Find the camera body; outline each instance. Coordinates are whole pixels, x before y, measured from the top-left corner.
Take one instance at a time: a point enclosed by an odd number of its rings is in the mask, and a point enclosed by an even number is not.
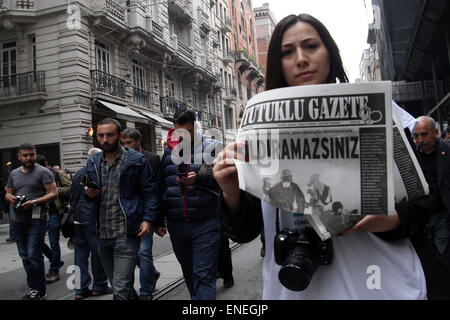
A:
[[[287,288],[293,291],[301,291],[306,289],[319,265],[331,265],[333,258],[333,251],[331,239],[324,241],[321,240],[312,228],[308,226],[301,230],[284,229],[276,234],[274,241],[274,253],[276,263],[281,266],[278,276],[281,283]]]
[[[18,194],[15,198],[16,198],[16,204],[14,208],[15,211],[21,210],[22,205],[29,200],[28,199],[25,195]]]

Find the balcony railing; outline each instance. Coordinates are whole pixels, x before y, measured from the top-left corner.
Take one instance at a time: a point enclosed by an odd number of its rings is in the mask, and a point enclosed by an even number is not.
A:
[[[126,85],[125,82],[121,79],[104,72],[97,70],[91,70],[92,87],[93,91],[101,92],[109,94],[115,96],[125,99],[125,89]]]
[[[225,97],[224,95],[225,100],[237,100],[237,92],[236,88],[232,87],[226,87],[225,90]]]
[[[162,27],[158,24],[156,22],[152,21],[152,25],[153,31],[160,39],[163,39],[163,27]]]
[[[220,28],[221,32],[226,33],[232,32],[232,22],[230,18],[228,17],[225,17],[221,18],[221,23]]]
[[[0,98],[18,96],[27,95],[37,93],[45,93],[45,71],[39,71],[37,72],[30,72],[0,77]]]
[[[228,64],[233,62],[235,57],[235,52],[233,50],[229,49],[225,49],[223,53],[223,57],[222,59],[224,63]]]
[[[415,101],[419,101],[423,99],[435,99],[435,84],[431,81],[418,81],[414,82],[393,82],[392,87],[392,96],[394,101],[398,102]],[[437,81],[436,85],[438,96],[438,100],[444,97],[445,93],[444,86],[442,81]]]
[[[149,92],[142,89],[141,88],[133,87],[133,102],[135,105],[147,108],[151,107],[150,106],[150,94]]]
[[[218,128],[221,129],[222,127],[222,118],[218,115],[210,113],[208,116],[208,123],[210,127]]]
[[[193,9],[192,6],[192,2],[188,0],[168,0],[168,10],[169,16],[171,16],[178,21],[182,22],[183,23],[187,23],[193,20],[192,13]]]
[[[212,29],[210,25],[209,18],[208,9],[205,3],[202,1],[200,6],[197,7],[197,12],[198,22],[200,27],[204,32],[209,33],[211,30]]]
[[[92,14],[102,16],[106,15],[111,17],[123,23],[127,23],[127,8],[123,5],[122,5],[120,0],[97,0],[93,1],[85,0],[80,2],[80,4],[87,8]]]
[[[186,104],[171,97],[161,97],[161,112],[162,112],[164,116],[169,116],[167,117],[173,116],[178,109],[185,107],[187,107]]]
[[[181,53],[187,57],[188,59],[192,59],[193,50],[186,45],[184,44],[180,41],[178,41],[178,48],[180,52]]]
[[[16,1],[17,9],[34,9],[34,0],[18,0]]]

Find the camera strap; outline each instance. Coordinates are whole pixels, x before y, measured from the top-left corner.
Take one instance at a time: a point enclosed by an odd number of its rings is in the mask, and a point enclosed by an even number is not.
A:
[[[276,211],[276,229],[277,235],[280,231],[280,222],[279,213],[279,209],[277,206]]]

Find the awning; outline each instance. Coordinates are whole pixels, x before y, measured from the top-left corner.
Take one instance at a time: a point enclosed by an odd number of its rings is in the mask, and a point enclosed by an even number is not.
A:
[[[152,113],[140,110],[138,110],[138,112],[149,118],[154,120],[158,122],[162,125],[169,128],[173,128],[173,123],[159,116],[152,114]]]
[[[143,119],[147,120],[148,119],[144,116],[127,107],[122,106],[107,102],[99,99],[98,102],[100,103],[104,106],[119,114],[132,117]]]

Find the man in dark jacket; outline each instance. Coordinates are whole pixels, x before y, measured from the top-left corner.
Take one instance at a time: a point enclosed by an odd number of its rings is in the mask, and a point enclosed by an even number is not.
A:
[[[85,198],[81,198],[86,182],[86,166],[76,173],[71,187],[70,196],[70,204],[75,208],[74,213],[74,257],[75,265],[79,268],[80,274],[80,286],[75,288],[75,300],[79,300],[84,299],[90,296],[99,296],[112,293],[112,291],[108,286],[108,280],[97,251],[97,243],[95,226],[97,217],[91,214],[92,210],[93,202]],[[96,154],[101,152],[101,149],[95,148],[91,148],[88,152],[88,158]],[[89,255],[91,258],[91,268],[93,281],[88,270],[89,262]],[[92,290],[88,287],[93,282]]]
[[[165,150],[162,160],[162,176],[164,183],[163,204],[163,211],[167,218],[167,225],[174,251],[182,269],[192,300],[211,300],[216,299],[216,279],[220,232],[219,223],[217,215],[218,186],[212,174],[212,166],[205,163],[205,154],[211,151],[218,142],[213,140],[203,140],[202,134],[198,131],[195,123],[196,115],[192,110],[180,109],[175,113],[173,122],[176,131],[170,130],[168,136],[168,146]],[[178,138],[181,131],[182,137]]]
[[[87,186],[84,193],[93,203],[92,214],[97,217],[98,252],[103,266],[112,285],[115,299],[129,299],[133,297],[134,289],[134,271],[141,238],[150,232],[151,226],[157,220],[158,196],[158,187],[154,174],[146,157],[142,154],[131,149],[121,147],[120,142],[122,136],[120,123],[113,119],[108,118],[99,122],[97,129],[97,139],[103,151],[88,160],[86,168]]]
[[[153,300],[153,292],[156,286],[156,282],[160,276],[160,272],[155,267],[153,261],[152,249],[153,239],[153,233],[155,232],[161,237],[165,235],[166,231],[164,223],[160,218],[148,234],[141,239],[141,242],[138,255],[138,260],[140,280],[140,291],[139,300]],[[123,131],[122,145],[131,148],[145,155],[149,161],[151,167],[156,176],[156,181],[160,181],[159,177],[160,165],[160,160],[159,156],[153,153],[143,150],[141,145],[142,137],[141,133],[136,129],[129,128]]]
[[[438,210],[431,215],[430,220],[430,234],[436,246],[450,268],[450,264],[450,189],[450,141],[439,141],[439,131],[434,120],[426,115],[418,118],[417,124],[414,133],[414,141],[419,149],[418,156],[422,164],[427,181],[430,187],[430,191],[435,200],[438,205]]]

